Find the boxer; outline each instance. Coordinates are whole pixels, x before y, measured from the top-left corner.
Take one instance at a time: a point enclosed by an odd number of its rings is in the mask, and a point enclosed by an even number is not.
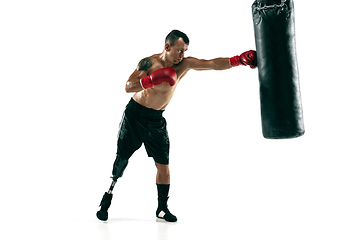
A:
[[[169,210],[167,204],[170,185],[169,156],[169,139],[166,127],[166,120],[162,115],[170,101],[178,84],[189,70],[223,70],[242,65],[256,68],[256,52],[251,50],[230,58],[219,58],[208,60],[202,60],[192,57],[184,57],[189,45],[189,39],[186,34],[177,30],[172,30],[167,36],[165,40],[165,46],[162,53],[153,55],[145,58],[140,61],[136,69],[131,75],[127,81],[125,87],[126,93],[134,93],[125,109],[123,117],[119,127],[117,156],[113,165],[112,177],[113,181],[108,192],[105,193],[100,204],[101,209],[97,213],[98,219],[105,221],[108,219],[108,209],[111,203],[113,189],[118,178],[122,176],[125,169],[132,154],[144,144],[148,156],[154,159],[157,170],[156,181],[158,193],[158,207],[156,213],[156,217],[169,222],[176,222],[177,218]]]

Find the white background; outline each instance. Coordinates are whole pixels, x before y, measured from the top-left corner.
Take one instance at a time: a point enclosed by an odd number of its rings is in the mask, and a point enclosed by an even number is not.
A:
[[[262,137],[257,71],[246,67],[239,67],[224,71],[190,72],[182,81],[164,115],[167,119],[171,144],[170,161],[171,171],[170,210],[180,219],[175,225],[155,221],[157,198],[155,179],[156,170],[152,159],[148,158],[143,147],[133,155],[123,177],[116,186],[108,223],[97,221],[95,214],[103,194],[110,187],[112,165],[115,158],[118,126],[125,106],[132,95],[124,92],[125,82],[136,67],[139,60],[163,50],[165,36],[174,28],[183,31],[191,38],[187,55],[205,59],[234,56],[255,47],[251,8],[252,1],[82,1],[78,0],[46,1],[1,1],[0,8],[0,98],[1,116],[0,133],[1,239],[200,239],[301,239],[360,239],[359,146],[359,52],[358,2],[295,0],[295,17],[299,71],[306,133],[303,137],[289,140],[267,140]]]

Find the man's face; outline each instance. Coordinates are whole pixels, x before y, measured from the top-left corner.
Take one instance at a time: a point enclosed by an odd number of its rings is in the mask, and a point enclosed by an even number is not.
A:
[[[179,38],[173,47],[171,45],[167,43],[166,48],[168,56],[168,58],[171,62],[172,60],[174,64],[178,64],[183,60],[185,51],[188,49],[188,45],[186,45],[182,38]]]

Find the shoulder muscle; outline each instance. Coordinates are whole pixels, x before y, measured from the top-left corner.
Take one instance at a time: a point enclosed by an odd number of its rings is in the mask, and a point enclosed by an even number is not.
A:
[[[151,59],[149,58],[145,58],[141,60],[138,65],[137,68],[138,71],[147,71],[152,65],[153,64]]]

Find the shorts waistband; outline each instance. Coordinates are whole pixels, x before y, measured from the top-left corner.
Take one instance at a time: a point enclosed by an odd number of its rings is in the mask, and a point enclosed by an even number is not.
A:
[[[132,111],[136,114],[141,116],[156,117],[161,117],[164,110],[157,110],[149,108],[148,108],[138,103],[132,98],[131,98],[126,108]]]

